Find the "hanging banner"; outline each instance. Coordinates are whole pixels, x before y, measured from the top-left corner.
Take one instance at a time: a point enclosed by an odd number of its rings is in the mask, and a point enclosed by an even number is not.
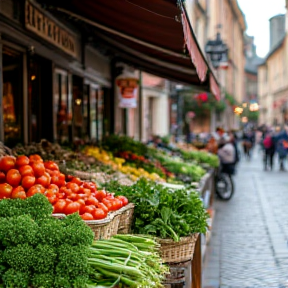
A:
[[[139,85],[139,80],[135,78],[120,78],[116,80],[117,88],[117,92],[119,99],[119,107],[122,108],[136,108],[137,106],[137,97]]]

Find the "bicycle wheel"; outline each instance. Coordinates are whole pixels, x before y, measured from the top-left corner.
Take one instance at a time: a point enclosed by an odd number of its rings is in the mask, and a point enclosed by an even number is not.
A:
[[[217,195],[221,200],[226,200],[224,201],[230,200],[233,195],[234,191],[234,184],[231,175],[224,173],[219,173],[221,174],[217,175],[215,183],[215,191]]]

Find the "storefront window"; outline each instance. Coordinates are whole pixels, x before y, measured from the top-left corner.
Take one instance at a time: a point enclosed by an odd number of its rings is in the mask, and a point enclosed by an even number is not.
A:
[[[12,146],[22,141],[22,133],[23,113],[22,106],[23,108],[22,85],[23,81],[22,60],[23,62],[22,54],[3,45],[3,111],[4,133],[4,141],[7,146]]]
[[[103,125],[104,101],[103,96],[103,92],[98,85],[95,84],[91,84],[90,87],[90,136],[92,140],[100,141],[102,139],[103,135],[103,129],[104,129]]]
[[[63,70],[56,69],[54,76],[54,112],[56,116],[57,114],[56,121],[56,138],[59,143],[67,142],[71,139],[70,135],[72,120],[72,110],[71,95],[69,87],[70,83],[70,78],[66,71],[61,71]]]

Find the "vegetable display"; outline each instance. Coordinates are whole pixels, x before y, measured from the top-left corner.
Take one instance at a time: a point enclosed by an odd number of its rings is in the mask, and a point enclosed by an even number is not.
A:
[[[207,228],[207,223],[208,215],[199,196],[198,192],[193,190],[187,191],[186,189],[174,190],[169,189],[160,184],[146,180],[142,178],[138,182],[131,186],[122,186],[115,182],[111,182],[106,185],[106,189],[111,189],[117,194],[125,195],[129,200],[135,204],[134,217],[134,223],[132,229],[133,233],[140,234],[148,234],[163,238],[171,238],[175,241],[179,241],[180,237],[189,235],[193,233],[205,233]]]
[[[33,154],[28,157],[23,155],[16,157],[10,156],[3,156],[0,160],[0,199],[9,198],[17,199],[18,198],[24,199],[39,193],[44,194],[53,206],[53,213],[62,213],[68,215],[72,214],[76,212],[81,215],[82,219],[87,220],[97,220],[106,218],[109,211],[114,211],[119,209],[128,204],[127,199],[122,197],[114,197],[114,195],[105,191],[97,189],[97,185],[92,181],[85,182],[76,177],[65,175],[61,173],[58,166],[55,162],[50,160],[44,162],[42,158],[37,154]]]
[[[105,287],[115,287],[118,285],[123,285],[126,287],[144,287],[148,288],[157,287],[164,287],[161,283],[169,270],[168,267],[161,264],[161,258],[159,257],[158,244],[154,239],[148,236],[122,235],[117,235],[108,240],[102,240],[94,242],[89,250],[89,263],[91,266],[89,283],[88,288]]]
[[[55,219],[51,215],[53,208],[45,196],[41,194],[37,194],[24,200],[20,199],[5,199],[0,202],[0,241],[1,245],[0,256],[0,281],[6,288],[23,288],[27,287],[44,288],[49,288],[53,287],[58,288],[69,287],[82,288],[86,287],[89,277],[88,249],[93,240],[93,233],[80,217],[79,215],[75,214],[67,216],[64,220]]]

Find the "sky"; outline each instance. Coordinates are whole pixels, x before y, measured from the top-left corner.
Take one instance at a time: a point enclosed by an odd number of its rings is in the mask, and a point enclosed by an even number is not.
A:
[[[254,41],[256,48],[257,55],[261,57],[265,57],[269,51],[269,41],[270,37],[269,28],[269,19],[274,16],[278,14],[286,14],[285,4],[285,0],[238,0],[238,4],[242,11],[245,15],[247,25],[247,29],[246,31],[249,36],[254,36]]]

